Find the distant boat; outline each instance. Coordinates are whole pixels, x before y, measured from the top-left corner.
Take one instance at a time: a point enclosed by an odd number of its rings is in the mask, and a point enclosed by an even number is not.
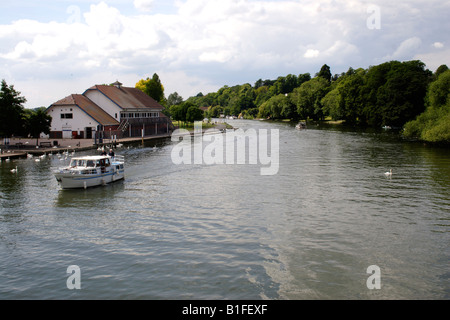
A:
[[[301,130],[303,130],[307,128],[306,124],[305,122],[301,122],[296,125],[296,129]]]
[[[61,169],[56,172],[55,173],[56,180],[60,183],[63,189],[68,189],[85,188],[103,185],[116,181],[124,179],[124,156],[118,156],[112,157],[108,156],[88,156],[82,157],[72,158],[69,166]]]

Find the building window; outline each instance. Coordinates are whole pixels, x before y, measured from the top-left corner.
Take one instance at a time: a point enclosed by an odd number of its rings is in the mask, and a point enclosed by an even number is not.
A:
[[[115,117],[117,120],[118,115],[119,114],[115,113]]]
[[[73,119],[73,114],[71,113],[62,113],[61,115],[61,119]]]

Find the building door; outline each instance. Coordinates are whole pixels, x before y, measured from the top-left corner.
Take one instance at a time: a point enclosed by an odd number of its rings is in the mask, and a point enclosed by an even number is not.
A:
[[[88,139],[92,139],[92,127],[86,127],[85,130],[85,138]]]
[[[65,139],[72,139],[72,127],[70,126],[64,126],[62,127],[63,133],[62,138]]]

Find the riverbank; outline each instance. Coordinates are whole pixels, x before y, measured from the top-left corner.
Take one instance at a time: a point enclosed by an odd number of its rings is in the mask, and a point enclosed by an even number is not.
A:
[[[39,144],[36,146],[36,139],[20,138],[10,138],[8,146],[2,146],[1,150],[0,159],[6,159],[8,158],[13,159],[25,157],[29,154],[36,156],[52,153],[59,153],[65,151],[71,151],[69,152],[77,151],[94,150],[103,147],[107,148],[112,146],[116,146],[120,144],[124,145],[155,140],[154,141],[170,138],[170,134],[164,134],[162,135],[157,135],[142,137],[125,138],[114,141],[109,139],[101,143],[97,143],[97,145],[93,139],[39,139]]]
[[[171,137],[171,134],[167,133],[167,134],[147,136],[143,137],[122,138],[114,141],[107,139],[102,143],[95,143],[95,139],[50,139],[40,138],[37,142],[35,138],[10,138],[8,147],[4,145],[0,146],[0,160],[23,158],[30,154],[34,156],[37,156],[50,153],[54,154],[66,151],[72,152],[75,151],[79,151],[94,150],[103,147],[107,148],[114,147],[118,145],[124,145],[133,144],[141,142],[155,141],[167,139]],[[223,131],[234,127],[224,122],[217,122],[202,131],[213,128],[219,131]],[[188,126],[187,130],[194,129],[189,127]]]

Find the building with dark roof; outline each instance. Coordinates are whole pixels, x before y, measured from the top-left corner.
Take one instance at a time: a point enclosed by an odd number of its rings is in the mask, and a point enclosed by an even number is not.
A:
[[[113,135],[118,138],[127,137],[146,136],[156,134],[168,133],[172,125],[170,119],[163,114],[164,107],[152,98],[138,89],[127,87],[123,87],[121,83],[117,81],[111,85],[96,85],[88,89],[82,94],[73,94],[52,104],[47,110],[48,115],[52,115],[51,138],[85,138],[89,139],[95,137],[109,138]]]

